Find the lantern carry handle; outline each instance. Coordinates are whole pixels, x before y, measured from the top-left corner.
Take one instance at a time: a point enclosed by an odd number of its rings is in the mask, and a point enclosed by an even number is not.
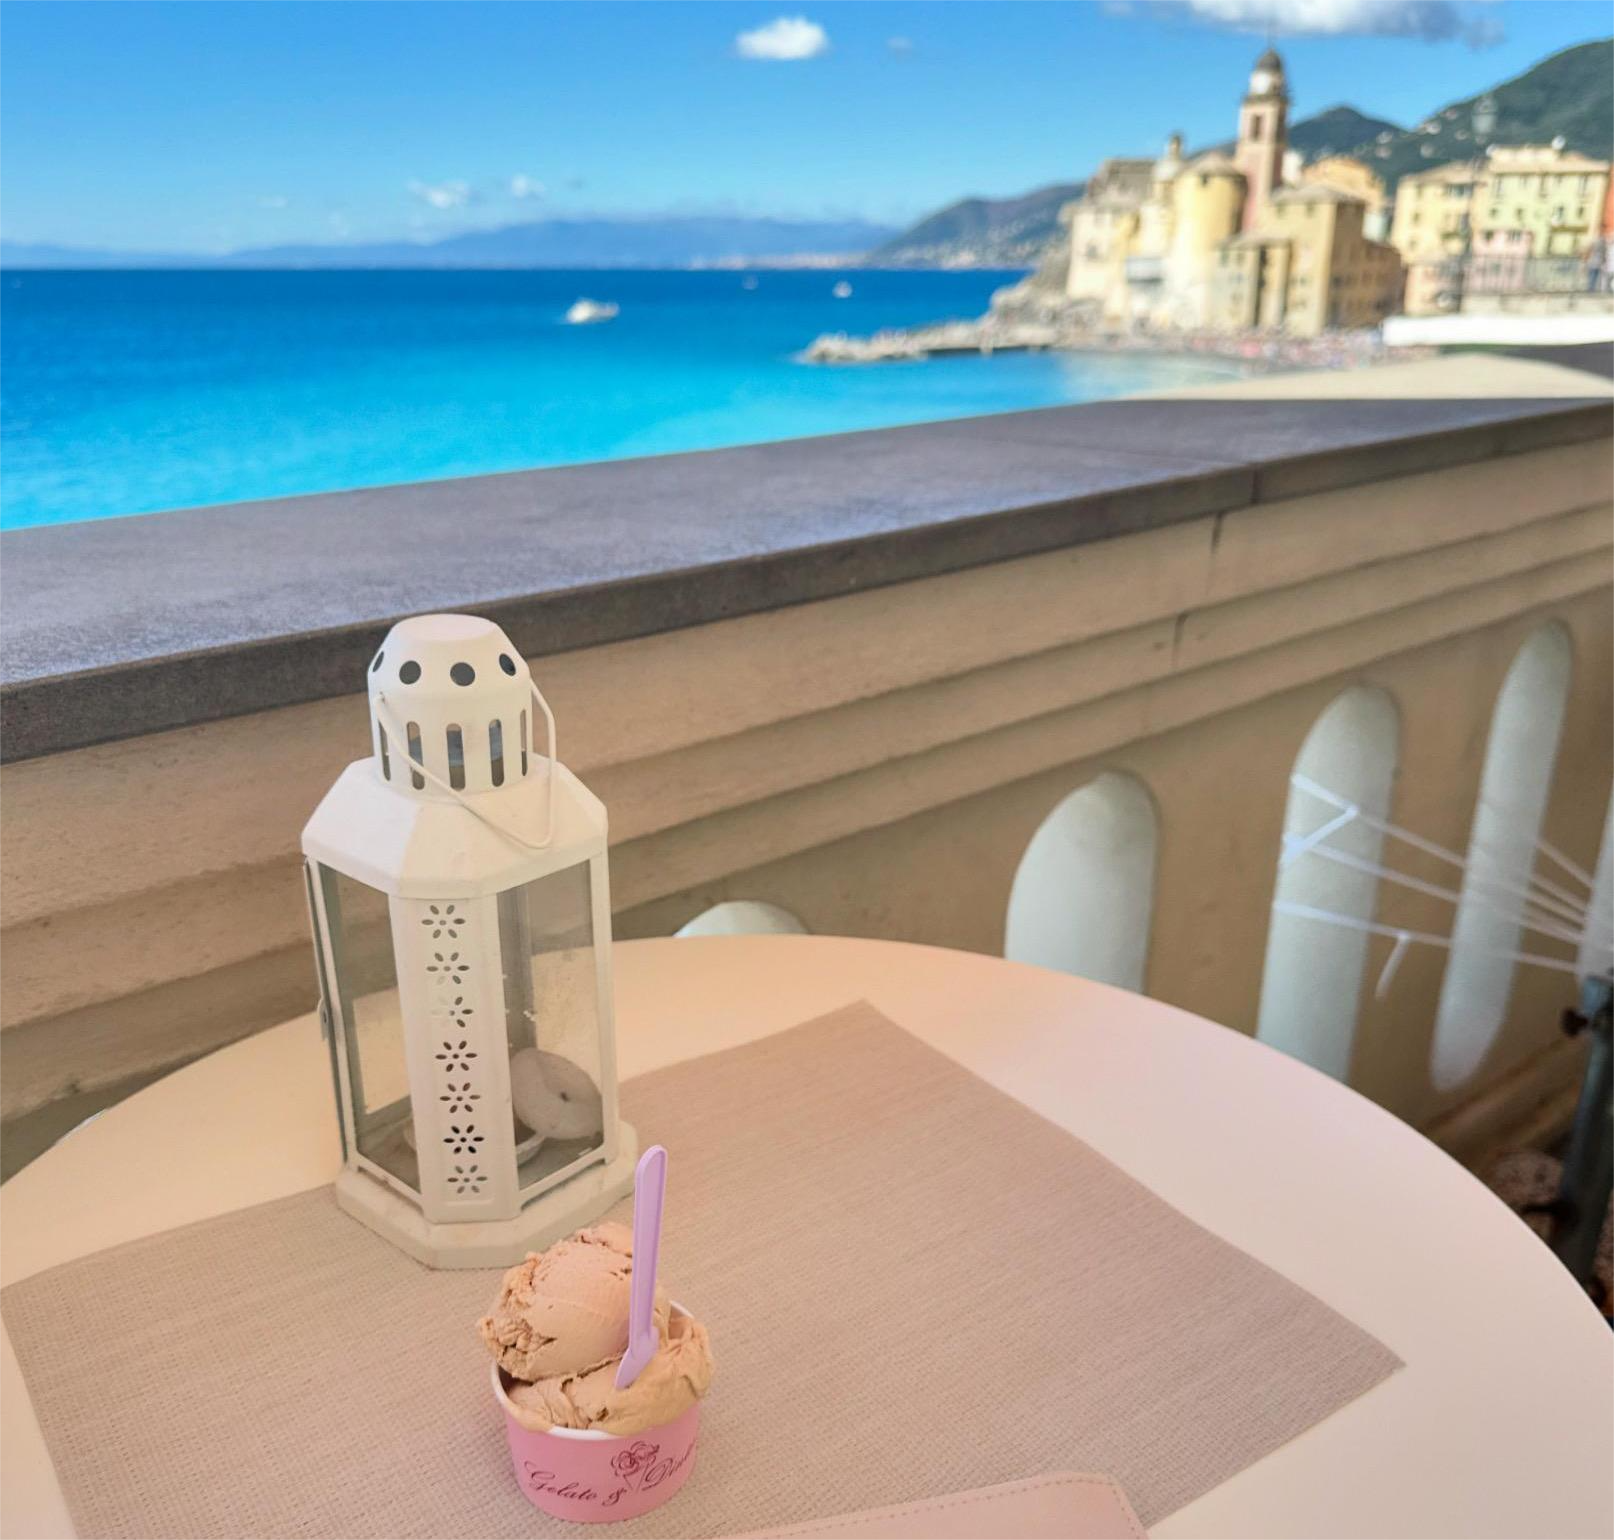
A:
[[[496,833],[523,849],[536,852],[547,849],[553,841],[556,768],[557,761],[555,720],[551,709],[534,680],[529,679],[529,688],[545,719],[549,773],[547,777],[545,833],[539,842],[530,841],[487,813],[472,800],[443,780],[409,752],[406,737],[399,730],[383,691],[377,690],[374,698],[379,725],[401,760],[416,774],[460,804]]]

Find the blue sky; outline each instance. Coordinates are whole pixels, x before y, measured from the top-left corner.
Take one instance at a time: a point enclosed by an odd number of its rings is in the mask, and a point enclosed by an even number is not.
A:
[[[534,0],[211,0],[204,2],[9,0],[0,10],[0,227],[9,239],[142,250],[209,251],[284,241],[424,238],[468,228],[577,213],[725,212],[903,222],[966,193],[1002,195],[1084,175],[1107,153],[1152,153],[1172,128],[1194,145],[1226,137],[1266,20],[1276,12],[1298,116],[1341,102],[1405,123],[1522,70],[1545,54],[1609,32],[1604,0],[1067,0],[1063,3],[866,2],[538,3]]]

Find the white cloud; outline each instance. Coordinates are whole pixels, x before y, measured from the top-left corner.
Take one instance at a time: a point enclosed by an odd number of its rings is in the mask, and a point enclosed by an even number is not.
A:
[[[1460,40],[1474,47],[1488,47],[1502,40],[1502,25],[1496,18],[1477,14],[1478,6],[1461,4],[1454,0],[1184,0],[1187,9],[1210,24],[1247,32],[1273,32],[1286,35],[1365,36],[1399,37],[1431,42]]]
[[[825,53],[830,47],[828,34],[822,26],[801,16],[787,17],[782,16],[759,28],[738,34],[735,40],[736,51],[743,58],[776,61],[791,61],[808,59]]]
[[[511,196],[521,200],[542,198],[546,195],[547,189],[544,183],[525,174],[518,173],[509,178],[508,189]]]
[[[267,210],[277,210],[284,209],[289,206],[290,200],[286,195],[274,194],[258,195],[256,202],[259,208]]]
[[[905,56],[911,54],[914,49],[914,44],[911,38],[901,35],[889,37],[886,41],[886,46],[889,52],[898,56]]]
[[[433,184],[429,184],[416,180],[411,180],[408,185],[409,191],[418,199],[439,210],[461,207],[473,201],[473,191],[467,182],[456,180]]]

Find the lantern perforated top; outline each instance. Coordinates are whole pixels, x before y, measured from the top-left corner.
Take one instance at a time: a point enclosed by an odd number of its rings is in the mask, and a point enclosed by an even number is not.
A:
[[[411,618],[394,625],[372,661],[368,681],[378,773],[398,787],[429,796],[445,795],[431,779],[471,794],[497,789],[528,777],[532,768],[530,720],[534,708],[529,668],[499,626],[479,617],[447,614]],[[404,757],[416,761],[428,774],[397,762]]]

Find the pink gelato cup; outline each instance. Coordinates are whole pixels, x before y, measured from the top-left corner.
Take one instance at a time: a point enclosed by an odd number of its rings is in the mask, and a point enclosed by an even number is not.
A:
[[[503,1372],[496,1363],[491,1367],[494,1392],[504,1416],[507,1440],[517,1483],[528,1500],[549,1515],[576,1522],[612,1522],[640,1517],[676,1495],[692,1471],[701,1410],[698,1400],[673,1421],[622,1437],[596,1430],[552,1429],[538,1433],[521,1425],[507,1396]]]

